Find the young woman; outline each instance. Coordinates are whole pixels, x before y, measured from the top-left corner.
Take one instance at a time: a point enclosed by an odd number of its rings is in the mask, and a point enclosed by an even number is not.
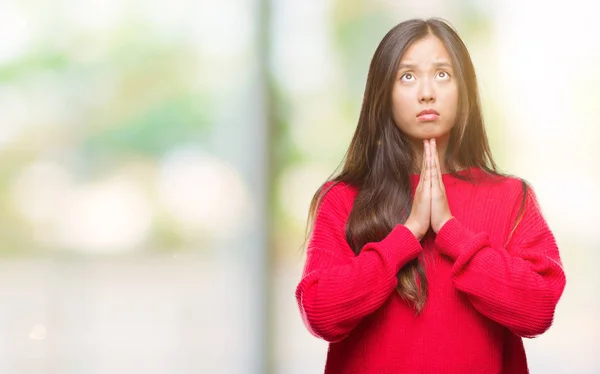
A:
[[[519,374],[528,372],[522,338],[540,335],[552,325],[555,308],[566,283],[555,239],[544,218],[531,188],[521,179],[499,173],[492,158],[483,123],[474,68],[467,49],[455,31],[441,19],[406,21],[393,28],[380,43],[371,61],[360,117],[341,172],[318,189],[311,204],[306,265],[296,292],[297,302],[306,325],[313,334],[329,342],[325,372],[329,374],[376,373],[451,373]]]

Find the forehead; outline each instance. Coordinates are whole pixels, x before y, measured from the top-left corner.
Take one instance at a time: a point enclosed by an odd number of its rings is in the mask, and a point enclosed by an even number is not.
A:
[[[435,61],[436,62],[443,61],[451,64],[451,57],[441,40],[433,35],[429,35],[424,38],[418,40],[412,43],[407,49],[403,55],[400,62],[402,63],[419,64],[430,64]]]

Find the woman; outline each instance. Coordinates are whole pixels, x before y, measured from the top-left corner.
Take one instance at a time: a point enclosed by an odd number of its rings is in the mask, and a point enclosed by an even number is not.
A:
[[[540,335],[551,326],[555,309],[566,283],[555,239],[542,215],[533,192],[523,180],[498,173],[489,148],[481,113],[475,73],[468,51],[458,35],[447,23],[438,19],[406,21],[393,28],[380,43],[371,62],[360,117],[341,172],[317,191],[311,204],[306,265],[296,292],[297,302],[306,325],[313,334],[330,342],[325,369],[326,374],[345,373],[499,373],[516,374],[528,372],[522,338]]]

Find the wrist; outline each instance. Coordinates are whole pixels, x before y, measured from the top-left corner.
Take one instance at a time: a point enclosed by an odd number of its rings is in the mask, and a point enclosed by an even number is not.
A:
[[[439,226],[437,230],[435,230],[436,235],[445,225],[445,224],[453,218],[453,216],[449,216],[449,217],[443,220],[442,221]]]
[[[405,222],[404,226],[408,228],[418,241],[419,241],[423,238],[424,234],[422,234],[422,231],[417,223],[409,219]]]

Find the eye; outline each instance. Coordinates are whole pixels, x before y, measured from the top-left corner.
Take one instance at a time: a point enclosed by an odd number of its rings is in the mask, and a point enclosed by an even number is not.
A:
[[[410,73],[404,73],[400,78],[401,81],[409,81],[414,80],[414,76]]]
[[[450,78],[450,74],[448,72],[444,71],[440,71],[439,73],[438,71],[437,77],[443,80],[449,79]]]

